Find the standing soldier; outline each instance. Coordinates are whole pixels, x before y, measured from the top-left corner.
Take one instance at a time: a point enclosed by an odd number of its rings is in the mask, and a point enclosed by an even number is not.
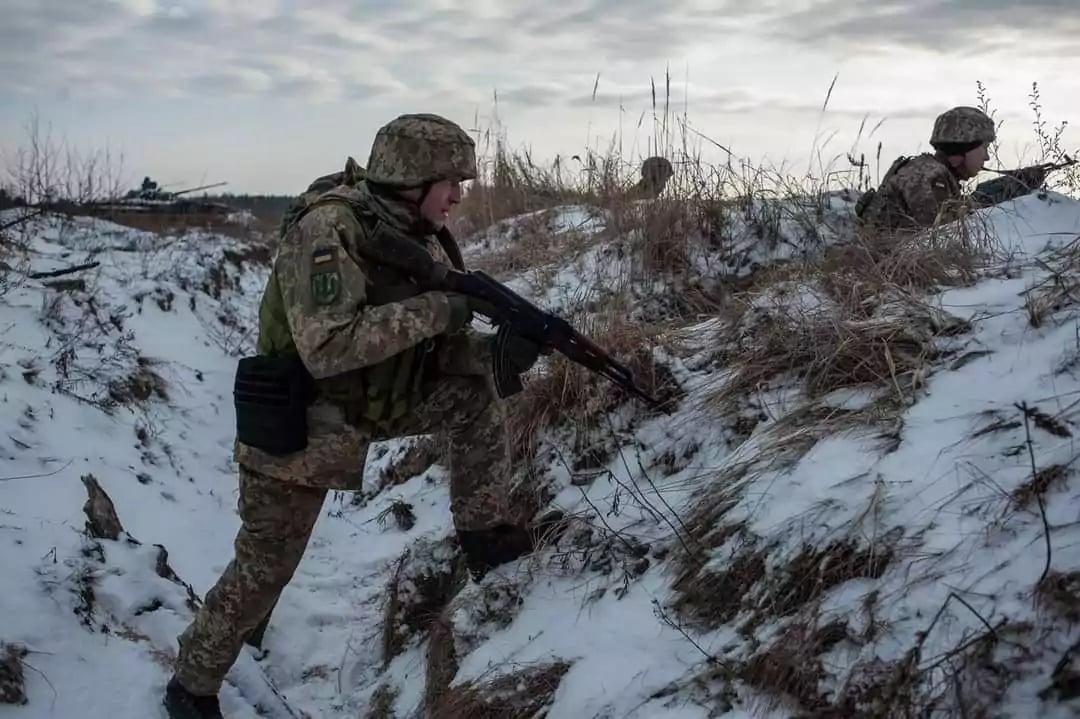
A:
[[[473,310],[484,309],[465,296],[417,289],[409,278],[365,259],[364,246],[386,233],[422,244],[437,261],[461,265],[460,254],[443,225],[461,197],[461,182],[477,177],[473,141],[459,126],[435,114],[402,115],[378,130],[363,181],[341,185],[322,195],[293,220],[285,233],[260,305],[258,357],[241,360],[237,378],[237,447],[241,526],[235,540],[235,555],[182,636],[177,664],[163,700],[172,719],[221,717],[216,694],[246,639],[263,623],[300,562],[328,490],[358,490],[370,442],[446,430],[451,436],[450,477],[451,510],[458,540],[475,579],[491,568],[529,553],[541,528],[530,524],[530,499],[512,491],[502,409],[490,387],[491,341],[467,329]],[[249,405],[245,376],[282,383],[281,409]],[[532,368],[542,347],[514,336],[509,357],[517,373]]]

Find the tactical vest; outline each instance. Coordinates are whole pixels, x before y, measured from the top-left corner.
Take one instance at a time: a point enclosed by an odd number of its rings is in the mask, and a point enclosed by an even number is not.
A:
[[[438,341],[429,339],[372,366],[315,381],[316,396],[340,406],[351,424],[367,421],[378,424],[394,420],[409,413],[422,401],[425,381],[432,377]],[[293,353],[297,351],[290,331],[275,274],[272,274],[260,306],[260,333],[258,350],[260,354]],[[314,198],[301,196],[302,206],[295,207],[281,227],[283,236],[313,208],[332,203],[346,204],[368,232],[396,232],[366,207],[331,189]],[[366,291],[369,304],[376,306],[403,300],[420,294],[421,290],[411,279],[389,268],[380,268],[379,282],[369,282]],[[462,255],[451,233],[443,227],[435,236],[455,268],[465,270]],[[410,236],[406,241],[418,241]],[[326,181],[333,176],[316,181]]]

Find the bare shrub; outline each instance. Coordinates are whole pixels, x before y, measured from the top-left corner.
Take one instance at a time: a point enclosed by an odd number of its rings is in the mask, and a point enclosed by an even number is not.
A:
[[[124,184],[121,178],[122,156],[115,156],[110,149],[87,152],[78,149],[65,140],[56,139],[50,124],[44,123],[35,111],[26,123],[24,142],[12,152],[6,152],[3,157],[7,178],[5,183],[24,205],[63,212],[72,212],[80,205],[121,197]]]

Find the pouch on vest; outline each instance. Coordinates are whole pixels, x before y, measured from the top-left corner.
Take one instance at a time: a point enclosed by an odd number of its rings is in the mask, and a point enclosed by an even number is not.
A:
[[[256,356],[240,358],[234,382],[234,398],[237,438],[242,443],[274,455],[285,455],[305,449],[308,441],[307,408],[314,398],[313,381],[297,354],[279,356]]]

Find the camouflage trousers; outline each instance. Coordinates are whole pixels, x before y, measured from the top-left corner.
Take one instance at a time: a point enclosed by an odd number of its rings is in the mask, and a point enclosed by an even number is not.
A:
[[[239,511],[242,523],[234,542],[234,556],[215,585],[209,590],[195,618],[179,638],[180,647],[175,676],[192,694],[216,695],[226,675],[238,657],[246,638],[269,616],[301,560],[327,494],[327,488],[305,486],[272,478],[241,465],[239,471]],[[414,414],[371,432],[374,440],[449,430],[449,458],[451,510],[456,530],[482,529],[501,524],[526,524],[532,505],[525,494],[510,489],[511,466],[501,402],[495,400],[485,378],[476,376],[444,377]],[[364,463],[366,452],[356,460]]]

